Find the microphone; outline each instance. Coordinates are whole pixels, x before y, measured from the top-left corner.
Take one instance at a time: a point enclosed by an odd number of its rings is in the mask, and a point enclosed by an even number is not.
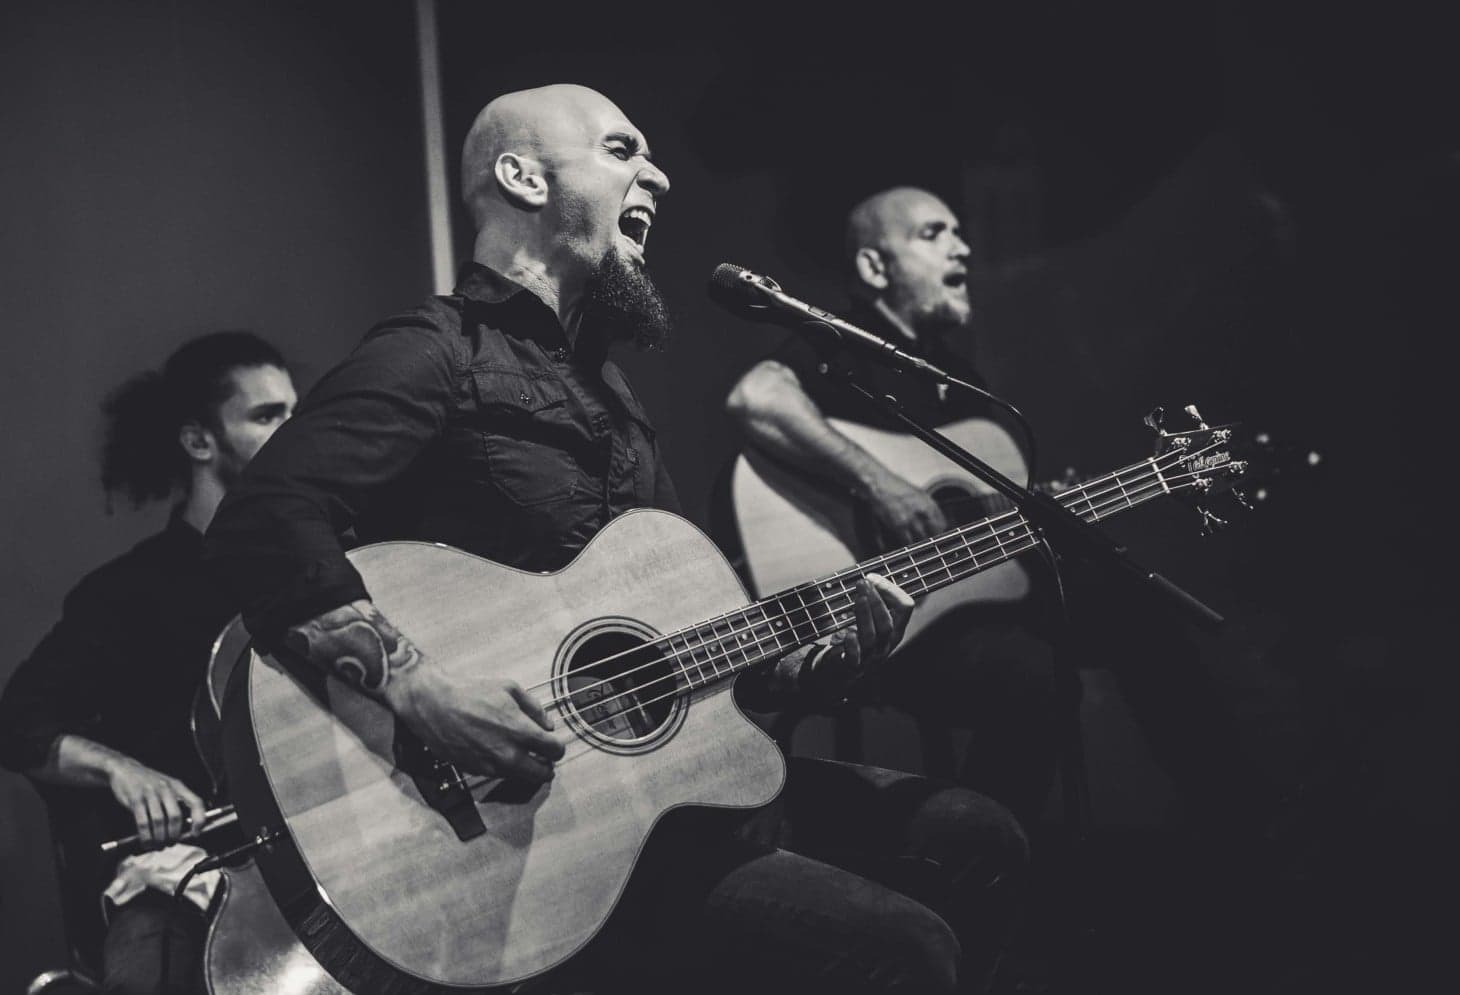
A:
[[[779,324],[797,331],[813,328],[834,336],[844,344],[857,346],[894,368],[922,373],[943,382],[953,379],[943,370],[923,359],[905,352],[894,343],[850,323],[829,312],[787,295],[774,280],[729,263],[721,263],[712,273],[709,284],[709,296],[715,302],[746,319]]]

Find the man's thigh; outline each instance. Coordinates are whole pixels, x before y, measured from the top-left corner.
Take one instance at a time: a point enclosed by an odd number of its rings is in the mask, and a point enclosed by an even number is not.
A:
[[[673,990],[784,992],[824,991],[875,992],[890,988],[931,993],[953,991],[960,958],[959,944],[950,926],[926,905],[882,883],[807,856],[749,841],[732,834],[733,820],[690,816],[661,827],[649,844],[625,899],[590,952],[591,968],[617,978],[633,977],[635,969]]]
[[[971,792],[905,773],[792,757],[786,789],[777,801],[751,814],[701,811],[673,812],[650,838],[621,906],[593,946],[591,960],[599,971],[616,975],[629,964],[704,990],[803,991],[807,990],[878,991],[899,985],[930,992],[952,990],[967,942],[982,965],[1005,937],[1027,858],[1027,844],[1014,819],[1000,806]]]
[[[193,993],[203,991],[201,972],[201,952],[206,931],[204,918],[190,902],[174,903],[169,896],[149,890],[114,910],[110,918],[103,948],[103,991],[128,995],[156,995],[160,993]],[[169,983],[166,987],[161,982],[164,945],[166,949]]]

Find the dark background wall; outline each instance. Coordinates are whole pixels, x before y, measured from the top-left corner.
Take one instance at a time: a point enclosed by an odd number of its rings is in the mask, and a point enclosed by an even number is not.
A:
[[[1151,405],[1197,402],[1210,420],[1238,418],[1325,453],[1323,472],[1276,487],[1270,508],[1205,541],[1183,507],[1151,507],[1110,527],[1141,558],[1228,612],[1233,624],[1201,649],[1222,704],[1240,719],[1241,745],[1279,792],[1304,788],[1346,817],[1306,822],[1298,838],[1335,877],[1339,852],[1371,855],[1356,870],[1377,907],[1430,876],[1417,855],[1453,814],[1452,739],[1432,653],[1421,653],[1429,528],[1406,487],[1434,458],[1440,368],[1429,347],[1451,329],[1434,292],[1452,272],[1457,148],[1437,32],[1377,9],[1313,16],[1292,5],[1034,3],[1003,11],[894,4],[870,20],[815,24],[738,5],[680,20],[641,4],[570,19],[563,12],[452,0],[439,4],[447,142],[451,163],[475,110],[501,91],[560,80],[601,88],[644,130],[673,183],[649,242],[650,268],[681,317],[669,352],[625,359],[652,415],[691,516],[705,523],[711,486],[736,446],[720,405],[732,382],[780,337],[717,311],[701,292],[712,267],[727,260],[776,276],[795,295],[836,308],[842,295],[831,267],[846,206],[891,182],[929,185],[962,212],[975,242],[977,326],[967,348],[993,384],[1031,416],[1047,473],[1072,464],[1090,472],[1137,458],[1150,443],[1138,420]],[[411,5],[74,3],[8,5],[2,46],[4,299],[6,583],[0,679],[43,633],[79,575],[156,527],[163,512],[105,514],[95,481],[96,404],[105,390],[193,333],[221,326],[253,326],[297,356],[306,383],[344,352],[371,321],[429,291]],[[0,778],[0,990],[59,953],[40,814],[21,778]],[[1170,814],[1145,744],[1114,723],[1091,725],[1097,811],[1104,823],[1165,823]],[[1400,878],[1377,871],[1379,853],[1407,853]],[[463,259],[471,243],[458,212],[455,242]]]
[[[80,576],[160,526],[166,509],[106,511],[97,481],[98,403],[105,392],[143,367],[156,366],[186,337],[223,327],[248,327],[274,340],[294,359],[301,388],[335,362],[373,320],[430,292],[413,13],[409,4],[9,3],[0,15],[0,118],[6,125],[0,160],[0,293],[6,312],[0,345],[3,486],[0,490],[5,564],[0,679],[4,679],[56,619],[62,596]],[[0,991],[18,991],[29,973],[61,961],[62,949],[43,813],[22,778],[0,776]]]

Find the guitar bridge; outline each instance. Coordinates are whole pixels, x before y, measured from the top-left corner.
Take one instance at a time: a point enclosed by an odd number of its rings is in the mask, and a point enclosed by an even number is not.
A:
[[[424,802],[445,818],[459,839],[463,842],[484,834],[486,827],[475,804],[465,775],[453,764],[436,758],[408,728],[397,721],[394,742],[395,765],[411,778]]]

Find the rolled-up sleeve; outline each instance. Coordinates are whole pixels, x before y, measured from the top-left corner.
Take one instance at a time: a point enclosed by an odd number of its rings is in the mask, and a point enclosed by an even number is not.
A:
[[[275,643],[286,628],[337,606],[369,596],[359,575],[346,558],[340,536],[354,523],[368,495],[398,477],[439,433],[461,401],[464,361],[449,316],[428,309],[390,320],[372,330],[347,359],[325,376],[255,457],[225,497],[205,536],[204,557],[208,568],[237,601],[249,630],[266,645]]]

